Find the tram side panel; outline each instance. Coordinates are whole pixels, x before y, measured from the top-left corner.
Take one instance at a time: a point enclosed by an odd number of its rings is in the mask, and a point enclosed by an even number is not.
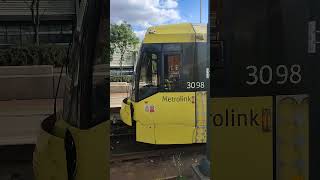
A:
[[[214,98],[209,101],[209,107],[210,107],[208,120],[210,121],[211,136],[210,141],[212,142],[211,147],[211,173],[216,180],[232,179],[263,180],[268,180],[273,179],[273,147],[272,120],[273,104],[272,97],[228,97],[226,98]]]
[[[142,142],[154,144],[188,144],[193,143],[193,134],[195,134],[195,92],[171,92],[169,93],[158,93],[152,96],[134,104],[135,113],[134,114],[134,119],[136,122],[137,131],[136,133],[137,141]]]

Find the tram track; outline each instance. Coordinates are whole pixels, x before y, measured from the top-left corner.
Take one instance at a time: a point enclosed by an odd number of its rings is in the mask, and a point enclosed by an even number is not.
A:
[[[131,150],[129,148],[127,152],[117,153],[112,153],[111,159],[111,163],[121,162],[126,161],[132,161],[144,159],[148,158],[161,157],[167,157],[175,155],[181,153],[179,154],[188,153],[194,153],[192,152],[199,153],[205,153],[205,145],[203,144],[191,144],[189,145],[156,145],[155,144],[153,148],[140,149],[140,150],[129,151]]]

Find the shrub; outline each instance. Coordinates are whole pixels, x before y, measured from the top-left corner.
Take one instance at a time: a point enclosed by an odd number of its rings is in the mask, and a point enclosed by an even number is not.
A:
[[[5,66],[9,66],[30,65],[52,65],[56,67],[61,67],[63,64],[65,60],[67,53],[67,48],[63,46],[49,45],[45,45],[47,46],[34,46],[20,47],[16,47],[5,49],[1,49],[0,52],[0,65]]]
[[[110,78],[110,82],[128,82],[128,83],[132,82],[132,76],[128,75],[125,75],[121,77],[122,76],[117,76],[111,75]]]

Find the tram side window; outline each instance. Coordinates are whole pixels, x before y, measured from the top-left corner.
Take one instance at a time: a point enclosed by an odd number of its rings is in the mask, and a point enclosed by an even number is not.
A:
[[[158,54],[154,53],[147,53],[143,54],[143,60],[141,64],[139,86],[139,98],[140,100],[152,95],[153,94],[157,92],[159,84],[158,71],[158,58],[159,58]]]
[[[176,90],[179,86],[180,78],[181,78],[180,74],[181,64],[181,58],[180,54],[166,54],[168,55],[164,55],[164,89],[168,91],[172,91]]]

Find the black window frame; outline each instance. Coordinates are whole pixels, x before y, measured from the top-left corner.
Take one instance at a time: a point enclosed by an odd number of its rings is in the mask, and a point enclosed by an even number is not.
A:
[[[144,44],[141,46],[139,58],[137,62],[137,64],[135,68],[134,78],[133,89],[132,88],[133,94],[132,92],[133,97],[131,98],[134,102],[138,102],[143,100],[157,93],[162,92],[186,92],[190,91],[183,87],[182,84],[178,84],[175,89],[170,90],[166,90],[164,84],[165,86],[164,79],[164,56],[167,55],[174,54],[178,54],[180,57],[180,67],[179,71],[180,75],[180,80],[183,80],[183,71],[184,61],[183,63],[184,57],[184,43],[163,43],[159,44],[155,43],[153,44]],[[155,92],[145,97],[141,98],[139,96],[139,86],[141,70],[141,65],[143,62],[142,57],[143,59],[143,53],[147,51],[151,53],[153,52],[159,55],[160,55],[158,61],[160,61],[157,66],[158,72],[158,77],[160,80],[160,84],[159,84],[157,92]],[[163,46],[174,46],[175,44],[178,48],[173,48],[176,50],[169,50],[171,49],[165,51],[165,47]]]
[[[141,50],[139,59],[137,63],[135,77],[136,75],[134,85],[135,86],[134,93],[134,101],[137,102],[138,102],[151,96],[159,92],[162,84],[161,83],[161,79],[162,75],[161,71],[162,57],[161,51],[162,47],[161,46],[160,51],[156,51],[156,50],[151,48],[149,51],[148,47],[142,47],[142,50]],[[157,70],[157,76],[159,83],[159,84],[156,91],[151,93],[146,96],[140,97],[140,89],[139,84],[140,82],[141,70],[144,60],[147,56],[144,55],[147,54],[152,54],[150,53],[154,53],[158,55]],[[159,80],[160,78],[160,82]]]

